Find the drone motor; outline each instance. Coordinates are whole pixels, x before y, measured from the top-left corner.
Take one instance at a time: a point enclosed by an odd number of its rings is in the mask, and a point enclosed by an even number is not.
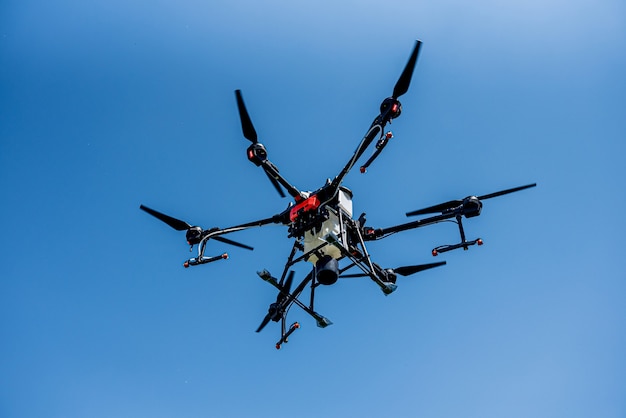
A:
[[[402,108],[401,103],[396,99],[392,97],[388,97],[381,103],[380,110],[381,114],[385,114],[389,111],[389,118],[394,119],[401,115]]]
[[[464,216],[468,218],[479,216],[481,212],[483,204],[476,196],[469,196],[463,200],[463,202],[461,210]]]
[[[192,226],[187,230],[186,235],[187,243],[192,246],[200,243],[202,239],[203,234],[203,230],[201,227],[197,226]]]
[[[247,156],[249,160],[257,166],[261,166],[266,159],[267,161],[267,152],[263,144],[257,142],[248,147],[247,152]]]

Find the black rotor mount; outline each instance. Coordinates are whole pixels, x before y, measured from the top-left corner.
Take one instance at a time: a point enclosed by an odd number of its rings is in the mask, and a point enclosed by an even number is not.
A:
[[[467,218],[475,217],[480,215],[482,208],[482,202],[475,196],[469,196],[463,200],[462,207],[462,211],[463,215]]]
[[[247,156],[249,160],[257,166],[261,166],[266,159],[267,161],[267,152],[263,144],[259,143],[253,143],[247,150]]]
[[[390,120],[396,118],[401,114],[402,107],[400,102],[392,97],[388,97],[381,104],[380,108],[381,116],[389,112],[388,116]]]
[[[201,242],[203,235],[203,230],[201,227],[197,226],[192,226],[187,230],[186,234],[186,238],[189,245],[193,245],[198,244]]]

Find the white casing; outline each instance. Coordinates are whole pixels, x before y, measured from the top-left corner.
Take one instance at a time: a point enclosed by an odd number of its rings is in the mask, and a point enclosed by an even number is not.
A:
[[[304,252],[306,253],[316,248],[325,242],[336,242],[345,247],[345,230],[341,224],[339,215],[334,211],[329,209],[329,218],[323,222],[319,232],[315,231],[307,231],[304,235]],[[352,215],[352,194],[350,190],[342,187],[338,192],[338,206],[342,212],[341,217],[351,219]],[[342,256],[341,250],[334,244],[329,244],[319,250],[323,255],[327,255],[335,259],[340,259]],[[315,265],[318,259],[318,255],[312,254],[307,260]]]

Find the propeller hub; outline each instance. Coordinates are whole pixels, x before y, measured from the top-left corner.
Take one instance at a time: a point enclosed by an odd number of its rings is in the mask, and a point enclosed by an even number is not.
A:
[[[396,282],[397,276],[393,269],[386,269],[385,271],[384,269],[385,277],[385,282],[389,282],[395,284]]]
[[[201,227],[196,226],[192,226],[187,230],[186,237],[188,244],[191,245],[199,244],[201,242],[203,231]]]
[[[380,109],[381,115],[388,115],[388,119],[394,119],[400,116],[402,108],[401,104],[398,100],[393,98],[394,97],[389,97],[384,100],[381,104]]]
[[[470,196],[463,199],[462,210],[463,215],[467,218],[475,217],[480,215],[482,208],[482,202],[475,196]]]
[[[247,156],[249,160],[257,166],[261,166],[264,161],[267,160],[267,152],[264,146],[260,143],[253,143],[247,150]]]

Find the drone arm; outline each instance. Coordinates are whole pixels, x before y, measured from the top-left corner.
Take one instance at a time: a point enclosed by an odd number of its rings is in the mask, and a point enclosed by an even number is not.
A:
[[[214,231],[208,233],[204,238],[207,239],[212,237],[219,236],[255,227],[259,227],[274,223],[277,224],[281,223],[285,223],[283,214],[275,215],[272,217],[246,223],[222,229],[218,229]]]
[[[381,239],[391,234],[404,231],[426,226],[441,222],[455,217],[455,213],[448,213],[406,223],[386,228],[375,229],[367,230],[364,236],[364,240],[367,241]]]
[[[377,135],[381,135],[386,124],[401,115],[401,105],[398,98],[406,93],[409,87],[422,41],[418,40],[404,69],[394,87],[392,96],[385,99],[382,103],[380,109],[380,113],[374,120],[365,136],[357,148],[353,156],[333,182],[332,182],[335,192],[342,183],[343,179],[366,150]],[[376,159],[377,154],[371,160]]]
[[[270,161],[270,160],[266,159],[262,161],[261,165],[263,169],[272,182],[272,183],[276,182],[285,188],[291,197],[298,198],[303,197],[302,193],[294,186],[287,181],[279,172],[278,168]],[[280,193],[282,192],[279,187],[275,186]]]
[[[376,137],[378,137],[384,128],[385,123],[382,114],[375,119],[367,133],[359,144],[352,157],[337,176],[335,178],[331,184],[331,189],[337,191],[345,176],[346,176]]]
[[[259,220],[246,223],[223,229],[217,229],[206,231],[199,244],[198,249],[198,259],[202,259],[204,257],[204,253],[207,241],[211,238],[215,238],[227,234],[255,227],[259,227],[274,223],[278,224],[281,223],[286,223],[285,219],[287,219],[285,214],[289,215],[287,210],[283,213]]]

